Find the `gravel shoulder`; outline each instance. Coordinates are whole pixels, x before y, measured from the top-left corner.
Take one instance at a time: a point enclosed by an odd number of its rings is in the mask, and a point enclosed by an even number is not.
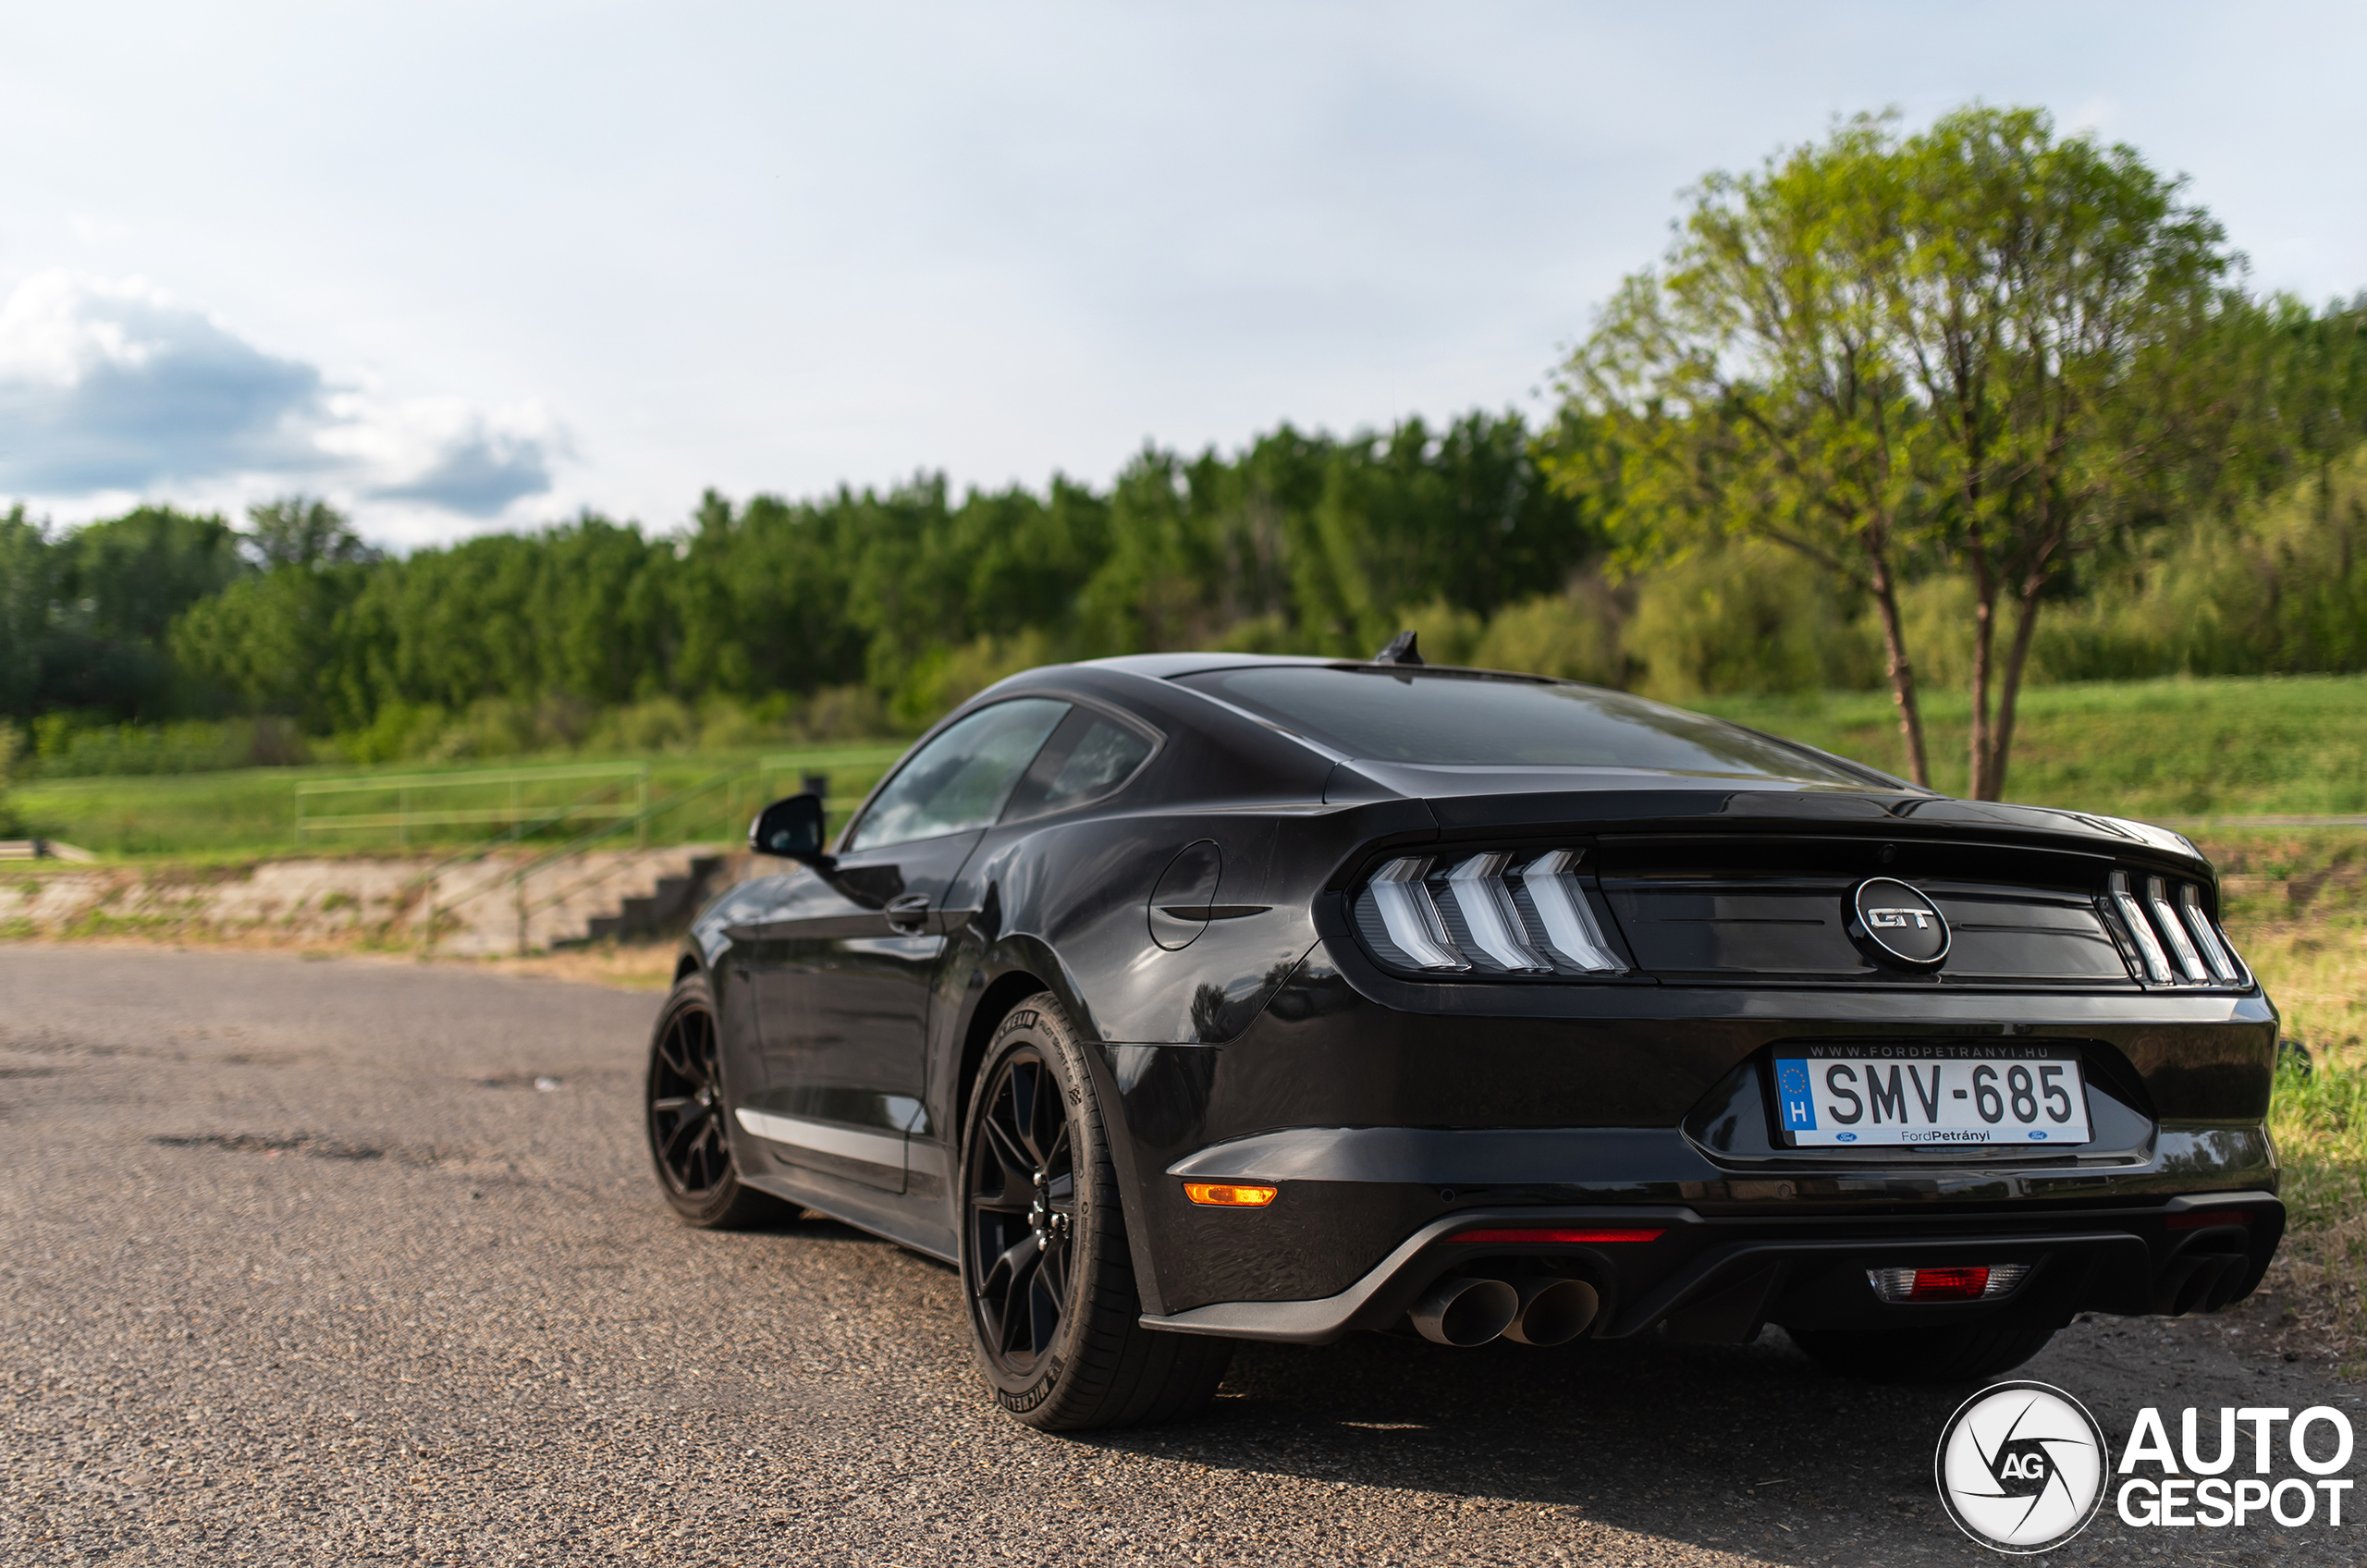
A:
[[[1932,1445],[1964,1390],[1869,1389],[1818,1375],[1775,1329],[1750,1347],[1610,1346],[1458,1352],[1366,1336],[1323,1349],[1245,1347],[1214,1415],[1186,1426],[1080,1439],[1028,1432],[983,1400],[971,1371],[950,1270],[819,1219],[743,1236],[686,1231],[656,1198],[637,1134],[639,1061],[657,997],[552,978],[218,950],[18,946],[0,953],[0,1559],[8,1562],[1239,1562],[1964,1563],[1997,1561],[1956,1534],[1932,1495]],[[2025,1372],[2079,1394],[2117,1442],[2140,1405],[2333,1404],[2361,1415],[2361,1395],[2310,1359],[2284,1360],[2273,1298],[2215,1320],[2092,1320],[2071,1328]],[[2130,1531],[2107,1510],[2063,1561],[2353,1562],[2349,1529]]]

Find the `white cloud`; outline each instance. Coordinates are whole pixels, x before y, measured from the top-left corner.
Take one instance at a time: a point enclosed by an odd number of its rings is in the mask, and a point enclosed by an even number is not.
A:
[[[48,271],[23,281],[0,309],[0,485],[20,493],[69,496],[242,471],[311,472],[321,460],[304,431],[321,413],[321,377],[311,366],[264,353],[139,278],[110,282]]]
[[[484,520],[552,488],[551,464],[569,453],[565,435],[551,414],[536,403],[485,410],[453,398],[389,400],[366,391],[332,386],[315,366],[263,351],[217,319],[182,303],[140,277],[108,280],[54,269],[24,279],[0,306],[0,494],[65,499],[149,493],[164,486],[217,492],[225,484],[301,486]]]
[[[484,410],[451,397],[389,403],[361,394],[344,394],[330,399],[337,422],[319,434],[319,446],[349,459],[361,479],[359,492],[373,498],[419,503],[479,520],[497,515],[516,500],[550,492],[552,459],[570,454],[565,435],[546,409],[536,401]]]

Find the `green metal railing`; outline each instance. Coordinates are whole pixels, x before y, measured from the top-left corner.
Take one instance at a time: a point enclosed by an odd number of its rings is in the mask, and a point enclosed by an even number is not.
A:
[[[658,818],[700,801],[716,797],[724,821],[733,820],[738,787],[764,781],[761,768],[744,767],[720,772],[693,788],[643,807],[632,816],[597,825],[448,902],[438,903],[429,913],[426,941],[432,947],[444,919],[460,907],[499,888],[508,888],[513,901],[519,955],[530,952],[529,930],[532,917],[617,875],[621,865],[610,864],[532,900],[526,891],[530,878],[546,868],[583,857],[606,839],[632,829],[638,848],[647,846],[649,826]],[[450,867],[484,859],[511,839],[490,841],[438,864],[421,879],[432,888],[437,875]]]
[[[407,847],[413,828],[469,825],[503,825],[512,829],[511,839],[526,822],[546,827],[575,819],[645,820],[649,813],[651,766],[647,762],[579,765],[330,780],[296,785],[295,831],[300,845],[308,833],[395,828],[399,843]],[[526,802],[522,792],[530,786],[581,779],[632,780],[632,802],[615,799],[622,788],[586,792],[555,812],[548,803]],[[411,802],[419,793],[445,790],[507,788],[505,804],[415,809]],[[323,814],[311,806],[323,796],[394,793],[398,808],[391,812]]]
[[[778,782],[784,775],[824,772],[832,767],[884,766],[902,755],[905,748],[900,746],[851,749],[833,752],[775,754],[759,758],[755,767],[757,808],[790,792]],[[830,833],[843,825],[864,796],[859,791],[840,802],[826,800],[825,819],[826,843]]]
[[[472,770],[401,776],[362,777],[299,784],[295,788],[295,834],[300,844],[311,834],[392,829],[407,848],[414,830],[460,826],[501,827],[511,830],[498,839],[512,842],[525,826],[536,830],[571,820],[638,822],[644,826],[638,842],[646,845],[646,823],[653,814],[652,765],[646,761]],[[782,776],[846,767],[883,766],[901,754],[901,747],[866,747],[766,755],[737,775],[752,778],[764,801]],[[560,807],[528,797],[543,785],[577,780],[630,780],[630,801],[622,789],[587,792]],[[417,804],[421,797],[496,790],[507,791],[499,803]],[[393,795],[393,811],[322,810],[341,797]]]
[[[535,872],[585,854],[604,839],[621,832],[630,825],[637,829],[640,842],[646,842],[648,821],[708,797],[721,795],[719,805],[727,822],[730,819],[739,785],[762,780],[761,769],[735,769],[717,774],[701,784],[647,808],[643,816],[630,824],[619,823],[593,829],[519,867],[511,876],[516,915],[518,952],[523,957],[529,950],[529,925],[533,915],[558,905],[613,876],[619,868],[616,864],[595,871],[531,901],[525,892],[528,878]]]
[[[712,812],[720,840],[735,840],[760,806],[790,790],[784,776],[883,766],[900,757],[904,748],[889,746],[771,754],[717,773],[681,791],[653,800],[648,763],[583,765],[337,780],[298,786],[297,833],[394,828],[407,844],[412,829],[464,824],[501,824],[503,830],[449,855],[422,873],[415,884],[432,890],[445,873],[485,859],[541,834],[580,826],[580,832],[428,911],[425,941],[432,948],[451,913],[501,888],[514,902],[518,951],[526,952],[532,918],[619,874],[620,863],[598,867],[571,881],[530,896],[528,880],[554,866],[583,857],[606,841],[631,831],[636,849],[648,848],[653,825],[670,816],[669,834],[680,839]],[[413,790],[506,787],[509,798],[500,806],[414,807]],[[316,798],[365,792],[393,792],[397,812],[322,814],[312,803]],[[591,779],[596,787],[561,803],[526,798],[535,785]],[[825,813],[831,827],[841,826],[862,796],[857,791]],[[701,812],[675,815],[695,805]]]

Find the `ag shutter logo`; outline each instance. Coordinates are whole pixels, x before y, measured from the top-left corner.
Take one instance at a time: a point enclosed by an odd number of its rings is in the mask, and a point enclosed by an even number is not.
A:
[[[1988,1388],[1961,1405],[1944,1427],[1935,1457],[1935,1475],[1941,1500],[1951,1519],[1973,1540],[2005,1554],[2032,1554],[2054,1549],[2079,1535],[2098,1513],[2109,1471],[2109,1456],[2101,1427],[2077,1400],[2049,1384],[2019,1380]]]

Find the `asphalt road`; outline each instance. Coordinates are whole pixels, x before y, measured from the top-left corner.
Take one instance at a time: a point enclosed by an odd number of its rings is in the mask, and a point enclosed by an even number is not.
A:
[[[1963,1390],[1869,1389],[1819,1376],[1774,1329],[1753,1347],[1444,1348],[1365,1337],[1327,1349],[1245,1348],[1215,1415],[1188,1426],[1081,1439],[1038,1436],[1000,1415],[973,1381],[950,1270],[818,1219],[764,1235],[687,1231],[656,1200],[638,1139],[635,1089],[654,997],[444,967],[127,948],[0,947],[0,1562],[1993,1562],[1945,1521],[1932,1488],[1932,1443]],[[2085,1399],[2117,1442],[2137,1405],[2360,1403],[2307,1366],[2252,1351],[2274,1305],[2236,1322],[2095,1322],[2068,1329],[2029,1371]],[[2353,1529],[2130,1531],[2106,1512],[2059,1562],[2357,1562]]]

